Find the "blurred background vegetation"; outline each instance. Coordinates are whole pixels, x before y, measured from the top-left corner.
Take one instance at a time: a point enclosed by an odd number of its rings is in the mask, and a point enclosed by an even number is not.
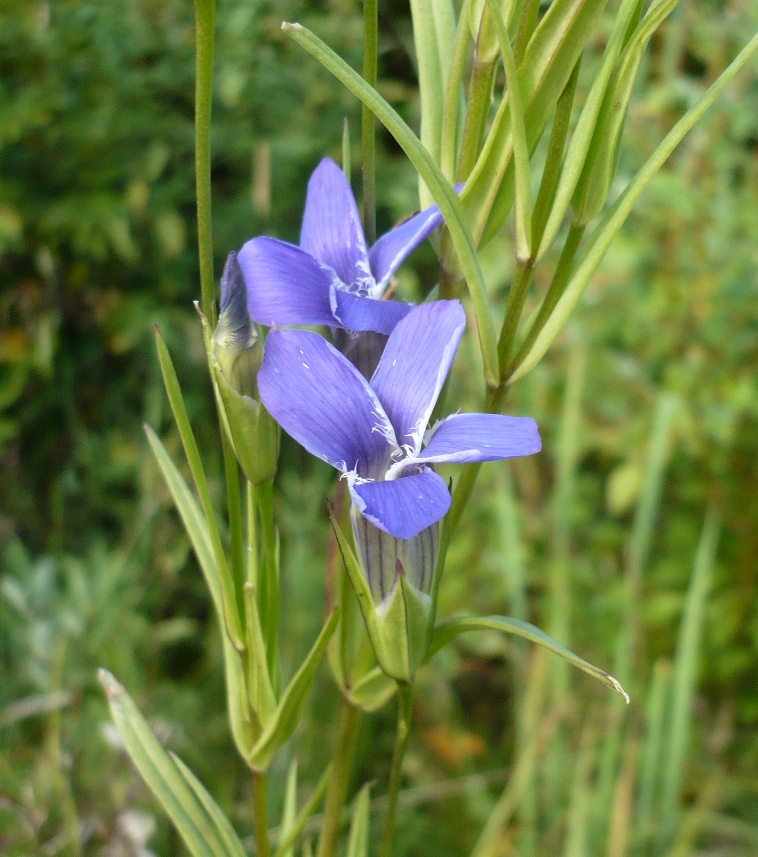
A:
[[[476,855],[752,855],[758,851],[758,197],[758,78],[749,72],[738,79],[646,192],[561,341],[514,393],[508,410],[537,417],[544,435],[543,455],[484,471],[443,582],[442,611],[504,612],[528,618],[626,680],[634,702],[625,710],[587,679],[499,638],[474,637],[436,659],[421,679],[396,853],[428,857],[469,853],[494,808]],[[4,854],[170,855],[181,846],[117,744],[94,673],[101,664],[117,673],[165,741],[188,761],[246,836],[250,828],[247,778],[226,731],[218,641],[200,575],[145,443],[141,423],[150,422],[177,452],[153,348],[152,325],[158,323],[172,351],[210,471],[221,476],[216,430],[194,300],[199,294],[193,237],[193,6],[183,0],[27,1],[0,10],[0,419],[0,850]],[[352,0],[219,2],[213,150],[214,218],[217,272],[226,253],[260,232],[297,240],[307,177],[324,153],[339,158],[343,118],[348,117],[357,154],[359,111],[356,102],[279,31],[282,19],[309,25],[355,67],[361,61],[361,11]],[[758,27],[758,7],[749,0],[684,2],[653,43],[628,120],[618,186]],[[303,653],[323,611],[323,552],[327,532],[322,499],[333,489],[332,473],[285,441],[278,499],[285,549],[285,662]],[[410,18],[404,1],[380,2],[382,92],[414,125],[418,120]],[[330,754],[334,688],[324,673],[306,722],[291,744],[307,783],[314,784]],[[415,176],[391,139],[380,132],[380,232],[417,206]],[[394,720],[390,708],[365,723],[359,776],[385,783]],[[426,246],[401,275],[400,294],[416,300],[436,281],[435,252]],[[463,347],[451,382],[464,409],[478,408],[474,349]],[[505,235],[487,247],[483,261],[496,301],[509,283]],[[287,759],[273,771],[275,817]]]

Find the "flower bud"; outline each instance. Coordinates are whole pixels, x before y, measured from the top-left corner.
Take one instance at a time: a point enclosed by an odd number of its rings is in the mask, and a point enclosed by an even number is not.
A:
[[[211,343],[211,362],[224,425],[241,467],[249,480],[255,484],[273,478],[277,468],[279,431],[276,423],[260,402],[258,395],[257,378],[263,356],[263,344],[248,312],[246,285],[235,253],[230,253],[221,280],[221,312]]]

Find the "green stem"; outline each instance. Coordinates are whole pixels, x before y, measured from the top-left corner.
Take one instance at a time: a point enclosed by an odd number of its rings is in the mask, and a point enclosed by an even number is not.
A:
[[[230,563],[241,621],[244,621],[243,598],[243,587],[245,580],[245,563],[240,479],[239,478],[239,467],[236,456],[227,437],[226,432],[222,429],[221,433],[226,482],[230,537]]]
[[[535,28],[540,4],[540,0],[526,0],[525,4],[522,8],[518,27],[514,52],[515,60],[517,65],[521,64],[525,54],[527,46]]]
[[[468,108],[462,136],[457,168],[457,182],[466,181],[476,162],[480,152],[490,105],[494,76],[498,60],[485,62],[475,61],[470,80],[467,102]]]
[[[260,517],[261,529],[260,536],[262,547],[262,572],[259,578],[259,603],[266,648],[267,661],[274,691],[278,694],[280,687],[280,672],[278,635],[280,606],[279,573],[277,561],[276,538],[273,497],[273,479],[255,485],[256,498]]]
[[[498,344],[500,378],[504,380],[506,376],[506,372],[514,344],[520,318],[532,278],[534,263],[531,258],[524,262],[518,261],[516,270],[509,293],[504,320]]]
[[[362,107],[363,212],[364,230],[368,244],[372,245],[376,237],[375,149],[375,116],[365,103]],[[363,78],[372,88],[376,88],[378,73],[378,0],[364,0],[364,61]]]
[[[361,711],[343,698],[341,717],[337,736],[332,770],[324,810],[324,821],[318,845],[317,857],[333,857],[336,851],[338,836],[342,821],[343,811],[347,795],[356,748],[360,722]]]
[[[254,829],[257,857],[270,857],[271,853],[268,829],[268,785],[266,773],[252,771],[252,796]]]
[[[586,226],[572,223],[563,248],[552,282],[536,316],[515,358],[507,368],[505,378],[509,377],[515,370],[526,356],[552,313],[568,283],[574,259],[581,243]]]
[[[577,62],[567,84],[558,100],[547,150],[545,164],[532,219],[532,248],[540,247],[560,176],[566,140],[568,133],[581,62],[581,58]]]
[[[441,136],[440,165],[443,173],[452,182],[454,178],[459,119],[461,107],[461,90],[465,68],[469,42],[469,26],[468,21],[470,0],[464,0],[459,17],[455,44],[450,73],[444,98],[442,118]]]
[[[402,764],[409,738],[412,716],[412,685],[398,683],[398,716],[396,738],[391,770],[387,810],[380,852],[380,857],[390,857],[394,834],[396,814],[399,794],[402,777]]]
[[[195,138],[195,168],[198,232],[198,245],[201,293],[201,308],[212,330],[215,326],[215,284],[213,268],[213,252],[211,206],[211,162],[210,141],[212,101],[215,15],[215,0],[195,0],[196,36]]]

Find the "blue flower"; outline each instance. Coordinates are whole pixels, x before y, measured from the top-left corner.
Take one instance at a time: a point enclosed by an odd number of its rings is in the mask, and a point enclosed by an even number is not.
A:
[[[490,414],[452,414],[427,430],[432,411],[448,374],[465,326],[465,315],[459,301],[438,301],[413,308],[394,328],[370,383],[347,359],[322,337],[310,331],[274,330],[268,336],[258,382],[262,402],[281,426],[310,452],[328,462],[346,477],[354,508],[369,522],[397,539],[411,539],[440,520],[448,511],[451,502],[447,484],[433,468],[438,463],[491,461],[535,453],[542,447],[534,419]]]
[[[247,242],[239,252],[239,263],[246,282],[250,314],[255,321],[266,326],[308,326],[323,325],[358,332],[369,331],[387,336],[412,308],[406,303],[381,300],[394,274],[411,252],[442,224],[443,218],[436,206],[419,213],[383,236],[368,250],[355,200],[346,177],[334,161],[325,157],[315,170],[309,182],[299,247],[271,237],[257,237]]]

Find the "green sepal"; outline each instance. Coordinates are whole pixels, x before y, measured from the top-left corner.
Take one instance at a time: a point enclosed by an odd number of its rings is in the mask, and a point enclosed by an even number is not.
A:
[[[106,693],[112,717],[132,761],[142,777],[171,819],[193,857],[243,857],[246,853],[232,827],[212,798],[186,766],[171,757],[161,745],[125,690],[108,670],[99,669],[98,677]]]
[[[388,676],[381,668],[375,667],[365,674],[352,686],[346,689],[346,696],[352,704],[366,712],[374,712],[383,707],[392,697],[397,689],[397,682]]]
[[[443,621],[435,627],[429,649],[429,658],[462,633],[480,630],[486,630],[512,634],[529,640],[560,656],[569,663],[589,674],[616,692],[629,702],[629,697],[619,681],[608,673],[584,660],[534,625],[517,618],[496,616],[484,617],[456,617]]]
[[[224,591],[220,575],[215,560],[212,542],[207,521],[196,499],[160,440],[149,425],[145,425],[145,431],[153,453],[162,472],[192,546],[210,593],[222,630],[223,656],[227,694],[227,701],[233,737],[240,753],[245,757],[253,743],[252,727],[249,721],[245,679],[240,651],[233,645],[226,630]]]
[[[398,681],[409,682],[426,656],[432,613],[432,599],[408,583],[404,574],[399,573],[391,592],[380,605],[376,605],[359,560],[330,509],[331,521],[348,575],[358,601],[377,662],[386,675]]]
[[[212,378],[222,424],[239,463],[247,479],[254,484],[267,481],[273,478],[277,470],[279,449],[279,426],[258,400],[237,391],[229,382],[219,362],[220,350],[215,342],[207,319],[196,305],[201,321],[209,368]]]
[[[248,480],[254,484],[267,481],[273,478],[277,470],[279,447],[279,429],[278,425],[262,404],[246,395],[242,395],[231,387],[211,355],[214,378],[222,407],[223,424],[241,467]]]
[[[367,857],[370,825],[370,784],[366,783],[361,789],[355,801],[346,857]]]
[[[308,655],[286,689],[268,723],[264,724],[264,730],[246,760],[252,769],[261,772],[267,769],[275,752],[287,741],[296,728],[306,696],[313,682],[316,669],[329,641],[337,626],[338,613],[336,609],[328,619]]]
[[[397,681],[410,682],[418,669],[425,660],[429,639],[429,632],[432,613],[430,596],[420,591],[408,582],[405,574],[399,573],[390,594],[376,609],[380,629],[384,646],[383,657],[377,659],[386,673]]]

